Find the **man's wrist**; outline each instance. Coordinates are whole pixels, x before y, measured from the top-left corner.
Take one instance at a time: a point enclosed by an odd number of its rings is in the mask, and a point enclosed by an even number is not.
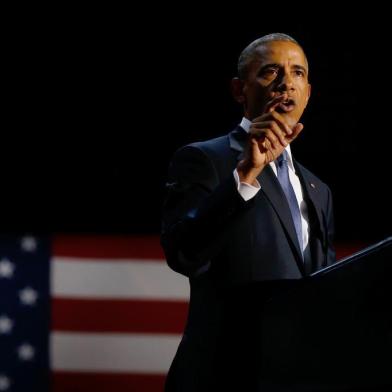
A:
[[[240,164],[237,166],[237,170],[240,182],[246,183],[253,186],[257,186],[258,184],[257,178],[258,176],[261,172],[263,168],[248,168],[245,166]]]

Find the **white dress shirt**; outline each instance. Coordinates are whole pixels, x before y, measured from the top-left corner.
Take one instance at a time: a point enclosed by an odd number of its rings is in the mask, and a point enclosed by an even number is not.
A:
[[[303,252],[305,258],[309,257],[310,253],[308,245],[309,239],[309,223],[307,206],[304,200],[301,184],[294,167],[291,153],[290,144],[286,148],[288,155],[288,164],[289,178],[296,196],[301,215]],[[240,182],[237,170],[236,168],[233,173],[236,182],[238,191],[245,201],[249,200],[254,197],[261,188],[261,186],[257,181],[257,187],[244,182]],[[252,122],[245,118],[244,117],[239,125],[248,133]],[[275,161],[269,163],[275,175],[277,175],[277,170]]]

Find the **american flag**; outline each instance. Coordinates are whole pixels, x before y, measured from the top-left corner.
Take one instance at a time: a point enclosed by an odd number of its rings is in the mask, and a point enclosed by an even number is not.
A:
[[[15,392],[87,392],[126,391],[157,392],[163,390],[164,379],[180,340],[186,319],[189,291],[187,279],[170,270],[165,263],[158,237],[65,235],[48,237],[4,235],[0,237],[0,391]],[[358,245],[337,248],[339,258],[362,247]]]
[[[165,377],[180,340],[186,318],[189,289],[187,280],[169,269],[165,263],[158,237],[65,235],[48,237],[4,235],[0,237],[0,391],[15,392],[144,391],[162,391]]]

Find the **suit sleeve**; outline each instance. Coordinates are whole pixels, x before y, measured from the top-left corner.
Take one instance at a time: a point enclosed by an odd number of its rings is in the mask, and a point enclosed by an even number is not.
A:
[[[246,209],[252,204],[252,200],[245,202],[238,192],[232,172],[226,179],[220,179],[212,160],[204,151],[197,147],[190,145],[178,150],[169,167],[168,180],[166,184],[166,196],[163,208],[163,218],[161,238],[161,243],[169,266],[176,271],[190,277],[208,269],[214,256],[218,254],[224,243],[227,230],[233,224],[234,218],[242,209]]]

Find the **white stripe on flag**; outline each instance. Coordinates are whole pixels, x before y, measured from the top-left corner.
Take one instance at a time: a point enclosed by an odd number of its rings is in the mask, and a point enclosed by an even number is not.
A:
[[[56,371],[75,371],[82,372],[94,371],[107,372],[165,374],[168,370],[177,348],[180,340],[180,335],[158,335],[136,334],[99,334],[67,333],[53,332],[51,338],[51,355],[52,369]]]
[[[113,260],[80,259],[65,257],[54,257],[52,261],[52,295],[59,297],[78,298],[82,297],[91,298],[151,299],[160,300],[189,300],[189,285],[187,279],[179,274],[175,273],[161,260],[151,260],[141,261],[128,259],[119,261]]]

